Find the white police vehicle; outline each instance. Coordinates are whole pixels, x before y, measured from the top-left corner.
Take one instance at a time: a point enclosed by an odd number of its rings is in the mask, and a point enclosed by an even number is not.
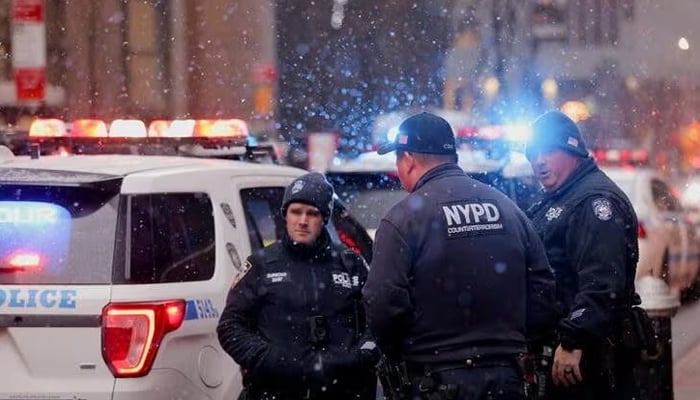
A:
[[[672,296],[678,300],[681,293],[695,281],[700,261],[700,252],[699,245],[685,212],[666,179],[653,168],[646,165],[647,155],[645,151],[613,150],[600,150],[593,153],[601,168],[625,193],[632,203],[639,221],[638,235],[639,251],[639,262],[637,268],[637,279],[649,276],[662,279],[670,286]]]
[[[95,150],[113,142],[132,152],[148,152],[141,142],[146,130],[130,128],[119,137],[98,123],[83,133],[78,122],[69,133],[42,123],[34,131],[43,136],[30,138],[43,146],[31,156],[15,156],[6,148],[0,148],[0,289],[0,399],[236,399],[242,387],[239,369],[220,347],[215,329],[229,289],[242,270],[242,262],[251,252],[277,239],[285,226],[278,211],[286,184],[306,171],[277,165],[179,156],[115,155],[64,155]],[[180,131],[149,138],[162,151],[171,145],[205,149],[222,140],[230,142],[229,128],[221,127],[221,131],[188,138]],[[333,215],[332,237],[368,251],[366,233],[340,208]],[[248,153],[245,147],[228,146],[235,153]],[[47,149],[60,155],[42,155]]]

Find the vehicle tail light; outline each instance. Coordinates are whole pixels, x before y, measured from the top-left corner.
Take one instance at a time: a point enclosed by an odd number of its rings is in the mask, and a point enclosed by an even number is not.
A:
[[[147,375],[150,371],[163,337],[168,333],[178,329],[182,324],[185,313],[185,300],[173,300],[169,301],[142,303],[115,303],[109,304],[103,309],[102,320],[102,349],[103,357],[114,376],[118,378],[140,377]]]
[[[347,246],[353,250],[356,254],[361,255],[362,255],[362,251],[360,247],[355,240],[352,239],[346,232],[339,230],[338,233],[340,240]]]
[[[638,224],[638,237],[639,239],[643,239],[646,238],[647,235],[644,223],[640,222]]]

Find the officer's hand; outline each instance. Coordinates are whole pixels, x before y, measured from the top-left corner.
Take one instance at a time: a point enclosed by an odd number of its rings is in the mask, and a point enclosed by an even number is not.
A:
[[[552,375],[554,385],[568,387],[580,383],[583,379],[580,368],[580,363],[582,355],[582,350],[576,349],[572,351],[568,351],[559,346],[558,346],[555,352],[554,357]]]
[[[286,379],[297,380],[302,375],[302,371],[299,360],[293,357],[279,347],[271,345],[266,351],[264,355],[252,372],[254,374],[262,375],[268,377],[272,377],[276,379]]]
[[[371,341],[368,341],[363,343],[360,347],[359,351],[360,355],[360,364],[364,367],[372,368],[376,366],[379,361],[381,354],[375,342]]]

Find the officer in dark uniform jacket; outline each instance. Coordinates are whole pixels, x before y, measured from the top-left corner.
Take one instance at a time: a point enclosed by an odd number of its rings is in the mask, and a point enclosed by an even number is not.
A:
[[[379,148],[380,155],[395,150],[398,174],[403,186],[410,194],[391,209],[381,221],[376,234],[373,258],[367,283],[364,290],[370,326],[380,348],[390,359],[405,361],[415,391],[430,392],[445,389],[442,398],[477,399],[521,399],[523,395],[523,375],[517,361],[519,354],[526,351],[526,335],[553,323],[554,278],[541,242],[526,216],[512,201],[500,192],[467,176],[458,166],[453,130],[444,119],[429,113],[421,113],[408,118],[401,124],[395,141]]]
[[[564,313],[558,327],[560,345],[555,352],[552,375],[556,387],[552,398],[571,399],[630,399],[634,392],[631,363],[619,348],[610,347],[619,335],[619,324],[623,312],[637,302],[634,286],[634,281],[638,256],[636,215],[628,198],[597,166],[589,156],[583,139],[575,123],[561,112],[548,112],[535,121],[531,140],[528,144],[526,154],[546,192],[543,200],[532,206],[528,212],[546,248],[549,260],[557,279],[557,299]]]
[[[230,291],[217,330],[222,348],[241,366],[248,399],[374,399],[376,391],[376,377],[372,369],[378,358],[378,350],[365,331],[366,320],[360,299],[368,268],[362,258],[343,245],[333,244],[325,227],[331,215],[333,188],[320,173],[309,173],[295,180],[286,190],[281,210],[286,222],[286,232],[281,240],[251,255],[246,262],[247,272]]]

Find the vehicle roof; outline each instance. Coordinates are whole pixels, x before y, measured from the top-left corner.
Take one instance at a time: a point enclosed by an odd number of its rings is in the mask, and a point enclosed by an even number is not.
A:
[[[533,174],[531,167],[524,155],[514,152],[510,155],[510,160],[496,160],[486,158],[481,152],[458,150],[459,162],[460,167],[467,172],[496,172],[502,170],[505,176],[527,176]],[[347,160],[336,160],[328,167],[328,172],[358,173],[363,172],[396,172],[395,157],[393,153],[381,155],[375,152],[366,152],[353,159]]]
[[[247,175],[257,173],[270,173],[294,175],[299,175],[299,169],[272,164],[258,164],[249,162],[189,157],[169,156],[135,155],[111,155],[93,155],[43,156],[38,159],[32,159],[27,156],[18,156],[11,159],[4,159],[0,165],[0,169],[17,169],[43,171],[57,171],[109,175],[117,177],[121,177],[142,172],[152,172],[161,170],[165,173],[170,173],[176,170],[191,170],[226,169],[237,175]]]

